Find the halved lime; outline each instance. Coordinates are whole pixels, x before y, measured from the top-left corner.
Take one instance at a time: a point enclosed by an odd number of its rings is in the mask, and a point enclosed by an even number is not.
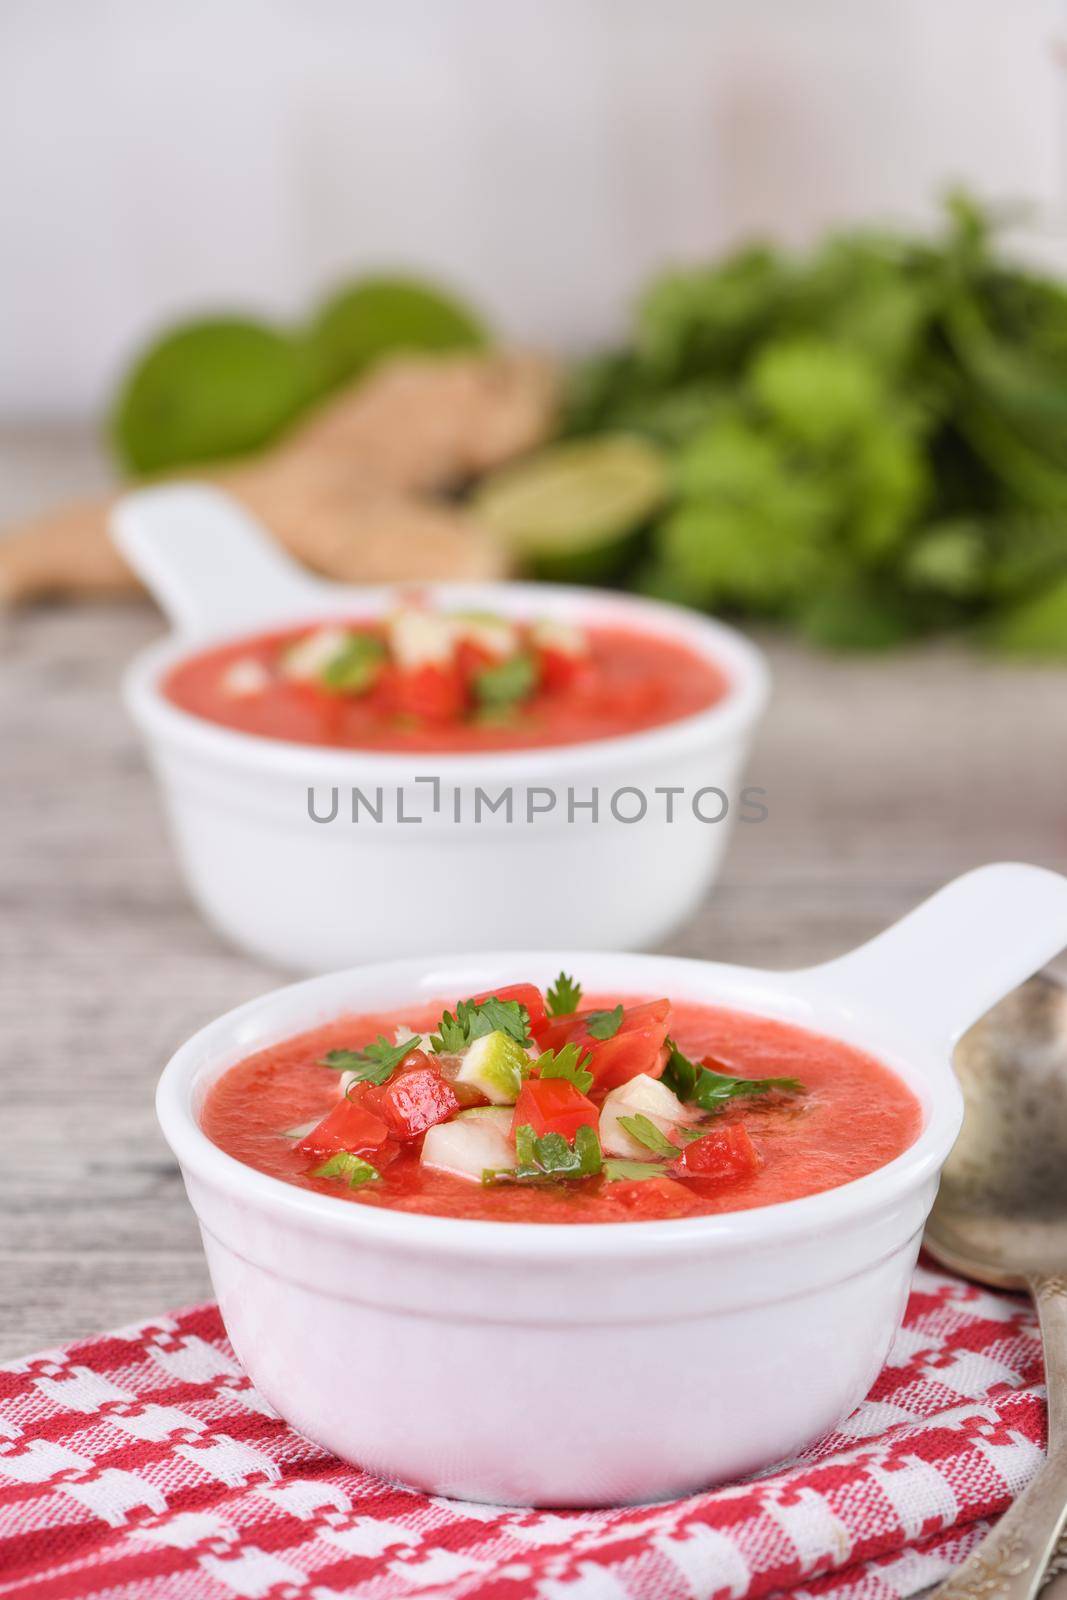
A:
[[[510,555],[536,576],[567,582],[597,582],[611,577],[625,564],[644,525],[666,500],[669,488],[666,458],[652,443],[629,435],[606,435],[595,439],[561,443],[494,475],[482,486],[472,502],[476,517],[505,545]]]
[[[122,467],[137,475],[247,455],[270,443],[292,420],[308,400],[308,379],[305,352],[283,331],[246,317],[212,317],[178,326],[142,352],[127,375],[116,400],[111,419],[112,438]]]

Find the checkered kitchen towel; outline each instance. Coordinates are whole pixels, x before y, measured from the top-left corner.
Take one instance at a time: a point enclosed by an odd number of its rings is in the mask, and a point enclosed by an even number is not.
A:
[[[0,1596],[5,1600],[320,1600],[339,1595],[368,1600],[463,1600],[669,1600],[719,1596],[746,1600],[784,1589],[841,1600],[898,1600],[934,1583],[966,1555],[1041,1462],[1045,1422],[1039,1342],[1029,1305],[919,1267],[901,1335],[871,1395],[840,1430],[770,1477],[653,1507],[579,1513],[501,1510],[410,1493],[345,1466],[290,1431],[252,1389],[232,1355],[213,1305],[182,1312],[0,1368]]]

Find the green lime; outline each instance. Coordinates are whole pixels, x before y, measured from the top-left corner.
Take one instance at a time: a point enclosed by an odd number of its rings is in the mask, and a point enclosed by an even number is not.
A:
[[[633,552],[640,531],[668,496],[668,472],[664,454],[648,441],[626,435],[607,435],[592,439],[559,444],[492,476],[477,494],[472,506],[477,517],[529,571],[540,577],[567,582],[600,582],[615,574]]]
[[[234,316],[211,318],[182,325],[153,344],[136,361],[121,387],[112,412],[111,433],[119,461],[129,472],[143,474],[241,456],[265,446],[286,427],[307,400],[306,364],[299,345],[281,332],[259,322]]]
[[[307,337],[319,387],[327,391],[354,379],[383,357],[399,352],[443,352],[484,347],[489,340],[484,326],[464,303],[427,284],[414,279],[381,276],[355,280],[332,295],[315,315]]]

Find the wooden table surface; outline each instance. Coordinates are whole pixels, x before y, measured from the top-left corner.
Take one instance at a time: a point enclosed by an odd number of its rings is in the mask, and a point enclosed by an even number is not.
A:
[[[119,674],[128,657],[162,630],[160,618],[146,602],[121,606],[42,610],[0,619],[0,1042],[4,1133],[0,1163],[0,1360],[204,1297],[209,1291],[194,1224],[151,1109],[155,1079],[171,1051],[201,1023],[279,982],[279,974],[228,949],[202,925],[183,893],[145,761],[116,697]],[[826,957],[871,934],[951,875],[991,859],[1026,859],[1067,871],[1067,671],[1003,665],[943,645],[881,658],[832,659],[768,638],[777,691],[749,775],[768,790],[769,821],[737,830],[718,893],[669,946],[676,952],[783,967]],[[84,434],[9,430],[0,436],[0,523],[105,480],[101,459]]]

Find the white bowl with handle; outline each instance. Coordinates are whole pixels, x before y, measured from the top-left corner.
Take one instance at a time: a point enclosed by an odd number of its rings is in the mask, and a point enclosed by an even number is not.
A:
[[[649,1501],[751,1473],[794,1453],[840,1422],[863,1397],[883,1363],[901,1318],[922,1231],[963,1112],[950,1058],[955,1039],[996,1001],[1067,944],[1067,879],[1035,867],[998,864],[958,879],[871,943],[824,966],[780,974],[664,957],[570,951],[452,956],[358,968],[280,989],[217,1020],[180,1049],[163,1073],[156,1104],[164,1134],[181,1165],[229,1337],[257,1388],[296,1429],[348,1461],[431,1492],[500,1503],[576,1506]],[[369,1207],[299,1188],[244,1166],[212,1143],[199,1128],[198,1113],[211,1082],[244,1056],[345,1013],[404,1006],[522,980],[549,983],[562,963],[592,990],[649,994],[735,1007],[834,1036],[875,1054],[913,1089],[923,1109],[922,1131],[912,1146],[884,1167],[836,1189],[764,1208],[670,1221],[555,1225],[448,1219]]]
[[[684,644],[727,674],[728,692],[705,712],[625,737],[525,750],[439,755],[342,750],[246,735],[190,714],[168,700],[160,686],[170,668],[197,651],[267,629],[340,617],[380,617],[398,604],[395,588],[346,588],[310,576],[282,553],[242,509],[215,489],[187,486],[140,491],[119,503],[112,520],[115,542],[161,604],[174,626],[172,637],[140,654],[125,676],[125,698],[158,776],[189,889],[210,923],[240,946],[287,969],[318,971],[367,959],[461,947],[529,948],[561,938],[574,947],[638,948],[655,943],[694,911],[713,883],[740,800],[739,778],[769,687],[763,656],[739,632],[679,608],[607,592],[542,584],[427,585],[419,592],[445,609],[490,610],[515,619],[547,617],[577,624],[619,626]],[[489,809],[505,790],[512,794],[511,812]],[[382,814],[377,822],[360,799],[351,818],[355,790]]]

